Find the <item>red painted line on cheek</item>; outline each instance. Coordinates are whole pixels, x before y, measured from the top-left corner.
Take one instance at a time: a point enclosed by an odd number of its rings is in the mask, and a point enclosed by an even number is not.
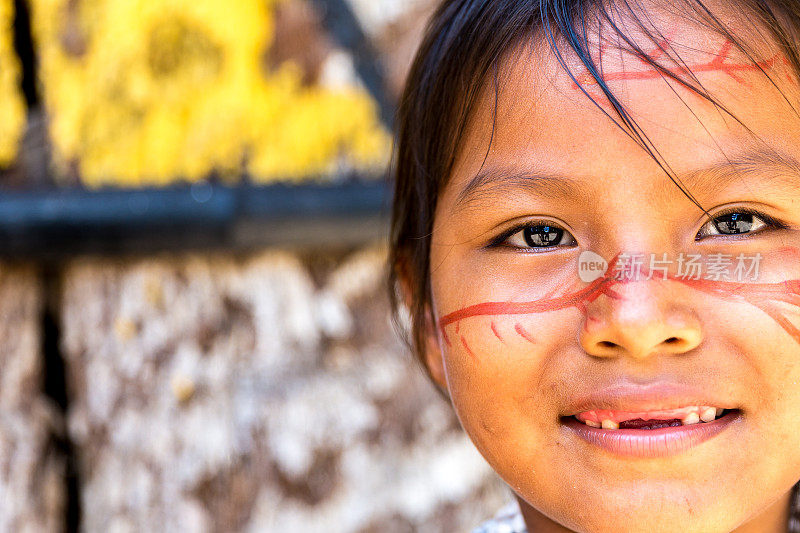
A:
[[[800,329],[790,322],[783,312],[775,307],[773,302],[783,302],[800,307],[800,280],[791,280],[774,283],[745,283],[705,280],[687,280],[677,279],[685,284],[702,291],[718,297],[728,297],[743,300],[760,309],[769,316],[797,342],[800,343]]]
[[[465,307],[439,318],[439,324],[448,347],[450,343],[445,331],[446,325],[456,322],[456,333],[459,329],[459,321],[465,318],[476,316],[493,316],[524,315],[566,309],[574,306],[586,316],[587,312],[586,306],[602,295],[617,300],[625,298],[613,288],[618,284],[632,282],[611,277],[609,273],[615,271],[615,265],[621,254],[617,254],[611,261],[605,275],[595,280],[584,288],[558,296],[552,297],[554,290],[549,291],[545,297],[539,300],[520,302],[484,302]],[[702,279],[690,279],[669,275],[666,279],[652,278],[654,282],[676,281],[694,289],[716,297],[733,299],[735,301],[745,302],[757,307],[769,316],[796,341],[800,344],[800,329],[789,321],[782,311],[773,305],[777,302],[783,302],[800,308],[800,279],[771,283],[742,282]],[[536,342],[533,338],[518,322],[514,327],[518,334],[530,342]],[[776,251],[800,257],[800,249],[793,247],[784,247]],[[503,341],[496,324],[493,320],[490,329],[496,337]],[[468,353],[477,360],[475,355],[461,335],[461,341]]]
[[[477,356],[475,354],[471,349],[467,343],[464,337],[461,334],[460,339],[462,344],[464,348],[471,357],[471,358],[477,362],[478,360]]]
[[[784,246],[776,250],[776,254],[788,256],[796,261],[800,261],[800,249],[792,246]]]
[[[494,321],[492,321],[491,324],[491,329],[494,334],[501,342],[505,342],[499,332]]]
[[[526,340],[529,342],[534,343],[535,341],[531,335],[525,330],[521,324],[517,323],[515,326],[515,331]]]
[[[601,292],[610,298],[616,300],[621,300],[625,298],[621,295],[610,286],[604,286]]]
[[[762,302],[760,303],[753,303],[779,324],[787,333],[793,337],[796,342],[800,343],[800,330],[785,317],[782,313],[767,302]]]
[[[756,296],[773,298],[783,296],[800,294],[800,280],[789,280],[781,282],[769,283],[750,283],[708,280],[704,279],[693,279],[669,278],[701,291],[711,294],[721,296],[737,297]]]
[[[574,307],[579,307],[583,303],[592,301],[603,292],[604,286],[611,280],[604,278],[599,278],[583,289],[554,298],[521,302],[484,302],[465,307],[443,316],[439,320],[440,328],[469,317],[482,316],[518,315],[546,312]]]
[[[800,295],[794,294],[773,294],[769,296],[769,299],[775,301],[779,301],[800,307]]]

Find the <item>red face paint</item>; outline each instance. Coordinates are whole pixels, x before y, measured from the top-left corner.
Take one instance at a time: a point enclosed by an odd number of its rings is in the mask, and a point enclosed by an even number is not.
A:
[[[625,71],[602,71],[601,79],[606,82],[622,80],[647,80],[663,78],[670,78],[684,86],[689,87],[688,82],[682,80],[681,76],[687,76],[691,80],[694,75],[705,72],[720,72],[726,74],[739,83],[747,85],[744,79],[738,74],[749,72],[763,72],[780,64],[788,66],[789,62],[786,57],[778,53],[767,59],[754,63],[738,62],[731,60],[731,54],[735,45],[729,40],[725,40],[720,48],[709,62],[687,65],[682,65],[670,67],[665,65],[658,69],[653,67],[644,57],[635,56],[640,62],[649,68],[643,70]],[[588,71],[575,76],[575,80],[572,84],[573,89],[583,89],[594,98],[603,97],[602,93],[591,89],[599,83]],[[650,60],[657,61],[665,55],[665,51],[669,45],[667,39],[658,43],[653,50],[645,52],[645,56]],[[606,49],[605,45],[600,46],[600,63]],[[794,84],[793,79],[787,72],[786,80]]]
[[[484,302],[465,307],[443,316],[439,320],[439,327],[446,343],[450,345],[446,329],[447,325],[456,324],[456,333],[460,321],[467,318],[482,316],[489,316],[493,317],[542,313],[575,307],[586,316],[586,305],[592,302],[602,295],[615,299],[623,299],[623,296],[613,289],[616,285],[636,281],[629,279],[620,279],[611,275],[620,257],[618,253],[609,264],[605,274],[581,289],[559,295],[549,294],[538,300],[519,302]],[[651,281],[675,281],[717,298],[728,298],[748,303],[760,309],[774,320],[800,344],[800,329],[791,323],[776,305],[780,301],[800,307],[800,279],[771,283],[742,282],[705,279],[687,279],[667,273],[666,278],[654,277]],[[519,336],[530,342],[535,342],[535,337],[517,322],[513,328]],[[493,319],[490,327],[493,335],[503,343],[507,341]],[[800,250],[793,247],[783,247],[776,252],[800,257]],[[476,355],[469,347],[461,334],[461,342],[472,358],[478,359]]]
[[[504,342],[503,338],[499,332],[499,331],[494,321],[492,321],[491,325],[491,329],[494,334],[497,338],[499,341]]]

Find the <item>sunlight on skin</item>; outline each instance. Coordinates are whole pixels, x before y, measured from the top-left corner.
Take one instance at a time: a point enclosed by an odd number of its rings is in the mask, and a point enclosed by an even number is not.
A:
[[[687,65],[662,65],[666,72],[653,68],[651,64],[643,58],[633,56],[639,64],[640,70],[635,68],[630,70],[606,71],[602,72],[602,79],[607,83],[619,81],[651,80],[669,76],[670,73],[678,78],[705,73],[723,73],[738,83],[748,87],[748,80],[741,74],[768,71],[780,66],[788,71],[789,65],[788,59],[778,52],[768,58],[752,63],[744,61],[733,61],[734,44],[726,39],[722,43],[718,51],[705,61]],[[602,99],[602,93],[598,89],[594,91],[592,86],[597,86],[597,81],[588,71],[575,75],[575,81],[571,85],[574,90],[586,90],[593,98]],[[659,62],[665,58],[665,51],[670,49],[670,44],[668,40],[662,40],[646,53],[648,59]],[[608,51],[608,44],[599,45],[599,59],[602,63],[602,55]],[[783,81],[794,84],[795,80],[787,73],[783,77]]]
[[[663,160],[712,217],[724,208],[741,207],[762,213],[785,224],[734,237],[719,235],[694,239],[708,219],[669,179],[653,159],[604,115],[609,102],[601,100],[602,111],[584,96],[541,42],[512,52],[505,61],[497,101],[496,130],[492,134],[494,93],[487,87],[468,128],[451,176],[437,202],[430,257],[433,310],[440,323],[431,332],[426,357],[433,376],[448,392],[463,427],[484,457],[518,496],[528,527],[538,533],[573,531],[597,533],[736,532],[776,533],[785,529],[789,490],[800,477],[800,314],[800,188],[789,160],[800,160],[800,119],[784,96],[796,97],[796,84],[788,82],[786,61],[769,49],[751,67],[721,36],[666,16],[671,42],[702,84],[742,123],[681,87],[644,68],[641,59],[611,52],[602,58],[611,89],[639,123]],[[622,383],[640,385],[666,382],[688,385],[741,411],[741,419],[720,434],[683,452],[660,458],[625,458],[586,443],[560,422],[579,398]],[[611,259],[622,250],[762,255],[764,264],[757,280],[727,281],[681,279],[619,280],[606,275],[587,284],[577,279],[578,254],[587,249]],[[550,224],[573,236],[575,243],[538,251],[497,243],[497,237],[526,225]],[[582,83],[587,81],[576,58],[563,58]],[[749,156],[758,150],[782,160],[775,164]],[[783,94],[759,69],[767,69]],[[596,96],[596,84],[583,87]],[[736,161],[727,174],[719,169]]]
[[[619,253],[611,261],[605,274],[579,290],[567,290],[556,296],[549,294],[540,299],[522,302],[483,302],[459,309],[440,318],[438,323],[446,346],[452,346],[446,327],[472,317],[488,317],[490,330],[498,341],[508,344],[500,332],[498,324],[510,323],[512,319],[508,317],[555,311],[575,307],[586,317],[587,312],[586,305],[602,295],[615,299],[625,299],[614,288],[616,284],[645,282],[638,279],[617,279],[614,268]],[[796,342],[800,343],[800,329],[790,322],[786,314],[775,307],[775,302],[785,302],[800,309],[800,279],[773,283],[760,283],[703,279],[694,279],[668,274],[660,278],[656,276],[646,282],[656,283],[672,280],[720,298],[728,298],[736,302],[746,302],[759,308],[776,321]],[[534,337],[516,320],[511,329],[526,342],[535,343]],[[800,257],[800,249],[793,247],[785,247],[778,251]],[[460,339],[463,347],[478,362],[478,358],[461,334]],[[647,267],[642,267],[642,276],[648,275]],[[589,322],[596,318],[588,317]]]

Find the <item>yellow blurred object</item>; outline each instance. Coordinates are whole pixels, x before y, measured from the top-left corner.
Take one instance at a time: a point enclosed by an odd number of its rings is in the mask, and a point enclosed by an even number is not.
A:
[[[114,329],[118,339],[124,342],[131,341],[137,333],[137,326],[132,320],[125,318],[117,318],[114,323]]]
[[[25,125],[26,115],[26,108],[20,88],[20,69],[19,62],[13,47],[13,26],[14,12],[12,0],[0,0],[0,166],[8,166],[17,156],[19,142]]]
[[[178,374],[173,376],[170,383],[173,395],[178,402],[185,403],[193,397],[196,387],[194,381],[187,376]]]
[[[302,85],[298,69],[288,62],[267,73],[263,61],[272,39],[275,5],[282,0],[33,0],[33,29],[40,56],[40,70],[54,148],[54,160],[61,174],[75,167],[84,183],[93,186],[111,184],[125,186],[161,185],[180,180],[196,181],[214,172],[230,180],[248,171],[259,181],[333,173],[342,162],[360,168],[381,166],[388,158],[390,135],[381,127],[374,102],[364,90],[355,86],[338,89]]]

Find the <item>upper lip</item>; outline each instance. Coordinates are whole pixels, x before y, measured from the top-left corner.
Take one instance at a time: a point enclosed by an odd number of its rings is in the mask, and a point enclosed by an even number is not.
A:
[[[726,395],[709,389],[708,385],[699,387],[685,383],[662,381],[645,384],[640,384],[624,381],[599,389],[595,389],[583,394],[573,395],[565,410],[565,416],[575,415],[582,412],[601,409],[616,411],[639,412],[673,409],[689,406],[710,406],[726,409],[734,409],[739,408]]]

